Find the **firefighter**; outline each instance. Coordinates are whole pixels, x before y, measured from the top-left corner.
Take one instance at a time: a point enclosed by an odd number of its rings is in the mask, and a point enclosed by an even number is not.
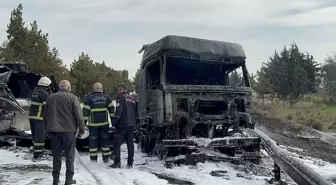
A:
[[[118,87],[118,96],[116,102],[116,112],[112,120],[112,125],[116,128],[113,139],[113,146],[115,158],[114,159],[114,163],[109,167],[114,168],[120,168],[121,164],[120,155],[120,147],[124,140],[126,141],[128,151],[128,155],[127,168],[131,168],[133,166],[134,154],[133,131],[139,120],[138,117],[138,111],[137,109],[138,105],[136,99],[127,93],[126,85],[121,83]]]
[[[33,147],[34,159],[37,159],[41,157],[43,153],[44,147],[45,138],[46,134],[45,130],[45,126],[43,122],[43,113],[47,97],[52,93],[51,88],[50,90],[51,81],[48,77],[43,76],[39,80],[36,87],[34,89],[32,95],[30,108],[29,119],[32,136],[33,143]]]
[[[110,116],[112,117],[114,113],[114,108],[113,104],[111,100],[108,96],[103,93],[103,88],[101,83],[98,82],[94,84],[93,90],[94,92],[87,97],[84,103],[83,110],[83,114],[86,125],[88,121],[89,134],[90,132],[89,139],[89,150],[90,160],[97,163],[97,156],[98,144],[101,148],[103,161],[106,163],[108,162],[111,154],[109,142],[109,126],[108,117]]]

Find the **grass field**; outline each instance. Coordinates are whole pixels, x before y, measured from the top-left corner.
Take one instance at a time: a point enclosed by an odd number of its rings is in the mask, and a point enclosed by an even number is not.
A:
[[[301,101],[296,104],[291,108],[289,104],[276,100],[266,100],[262,101],[258,98],[254,98],[253,102],[256,112],[268,117],[275,117],[282,120],[288,120],[293,121],[297,123],[311,127],[318,130],[332,132],[336,132],[336,105],[328,105],[324,103],[322,97],[314,96],[310,96],[305,98]]]

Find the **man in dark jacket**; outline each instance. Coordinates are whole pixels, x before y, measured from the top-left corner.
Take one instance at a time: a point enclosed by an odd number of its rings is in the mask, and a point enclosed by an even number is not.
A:
[[[113,104],[111,100],[108,96],[103,93],[103,88],[101,83],[95,83],[93,88],[94,92],[87,97],[84,103],[83,112],[85,123],[85,125],[88,120],[89,132],[90,133],[89,140],[89,150],[90,160],[96,162],[97,160],[97,156],[98,144],[100,145],[102,152],[102,157],[104,162],[107,163],[111,154],[109,142],[108,143],[109,137],[109,124],[108,120],[109,116],[113,116],[114,112],[114,108]]]
[[[32,135],[33,147],[34,159],[37,159],[41,157],[44,149],[45,137],[46,135],[45,130],[45,126],[43,123],[43,113],[47,97],[51,94],[50,83],[51,85],[51,80],[47,77],[43,76],[45,77],[41,77],[33,91],[31,101],[29,116],[30,127]]]
[[[133,131],[138,121],[138,116],[137,103],[136,99],[131,96],[127,93],[125,84],[120,84],[118,87],[118,96],[116,102],[116,112],[112,120],[112,124],[116,129],[114,135],[113,142],[114,156],[115,154],[114,163],[109,167],[114,168],[120,168],[121,164],[120,155],[120,146],[125,139],[127,145],[128,153],[128,159],[127,168],[131,168],[133,164],[134,152]]]
[[[49,96],[46,102],[44,114],[43,116],[47,131],[51,136],[51,142],[53,161],[53,185],[58,185],[60,172],[62,163],[62,153],[63,149],[66,160],[66,174],[65,185],[75,184],[77,182],[73,179],[74,171],[74,166],[76,139],[76,133],[79,128],[78,136],[80,137],[85,131],[85,128],[83,116],[80,104],[78,99],[75,95],[71,93],[71,86],[70,82],[66,80],[62,80],[59,85],[61,89],[57,92]]]

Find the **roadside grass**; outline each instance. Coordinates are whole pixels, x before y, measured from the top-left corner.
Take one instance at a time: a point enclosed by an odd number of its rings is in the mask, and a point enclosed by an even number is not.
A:
[[[305,97],[305,98],[296,104],[292,108],[288,103],[284,103],[278,100],[274,100],[272,101],[268,99],[262,100],[255,97],[253,99],[254,110],[258,113],[264,116],[269,117],[273,117],[277,118],[281,120],[286,120],[295,122],[304,125],[311,127],[318,130],[330,132],[336,132],[336,105],[328,105],[324,103],[322,97],[314,96]]]

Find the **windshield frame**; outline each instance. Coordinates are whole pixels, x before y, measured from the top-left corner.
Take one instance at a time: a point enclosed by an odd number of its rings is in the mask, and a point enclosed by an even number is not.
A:
[[[163,84],[172,85],[204,85],[209,86],[213,85],[220,86],[230,86],[229,81],[228,75],[233,71],[240,68],[244,71],[245,65],[245,60],[241,60],[241,59],[238,61],[233,59],[227,58],[220,61],[209,60],[205,59],[201,59],[193,57],[173,56],[168,56],[164,55],[163,59],[164,63],[163,68],[164,66],[164,75],[165,83]],[[196,66],[198,64],[203,64],[205,63],[217,65],[221,67],[228,66],[226,67],[228,68],[223,71],[223,81],[219,80],[224,83],[217,84],[193,83],[187,84],[189,83],[169,83],[169,78],[168,74],[173,72],[168,71],[170,66],[169,65],[173,62],[178,62],[176,61],[180,59],[183,60],[187,60],[184,62],[194,62]],[[243,71],[242,80],[244,81],[245,76]],[[171,61],[170,59],[177,60],[175,61]],[[217,80],[218,79],[218,75],[216,79]],[[179,76],[182,77],[182,75]],[[180,61],[183,62],[185,61]]]

